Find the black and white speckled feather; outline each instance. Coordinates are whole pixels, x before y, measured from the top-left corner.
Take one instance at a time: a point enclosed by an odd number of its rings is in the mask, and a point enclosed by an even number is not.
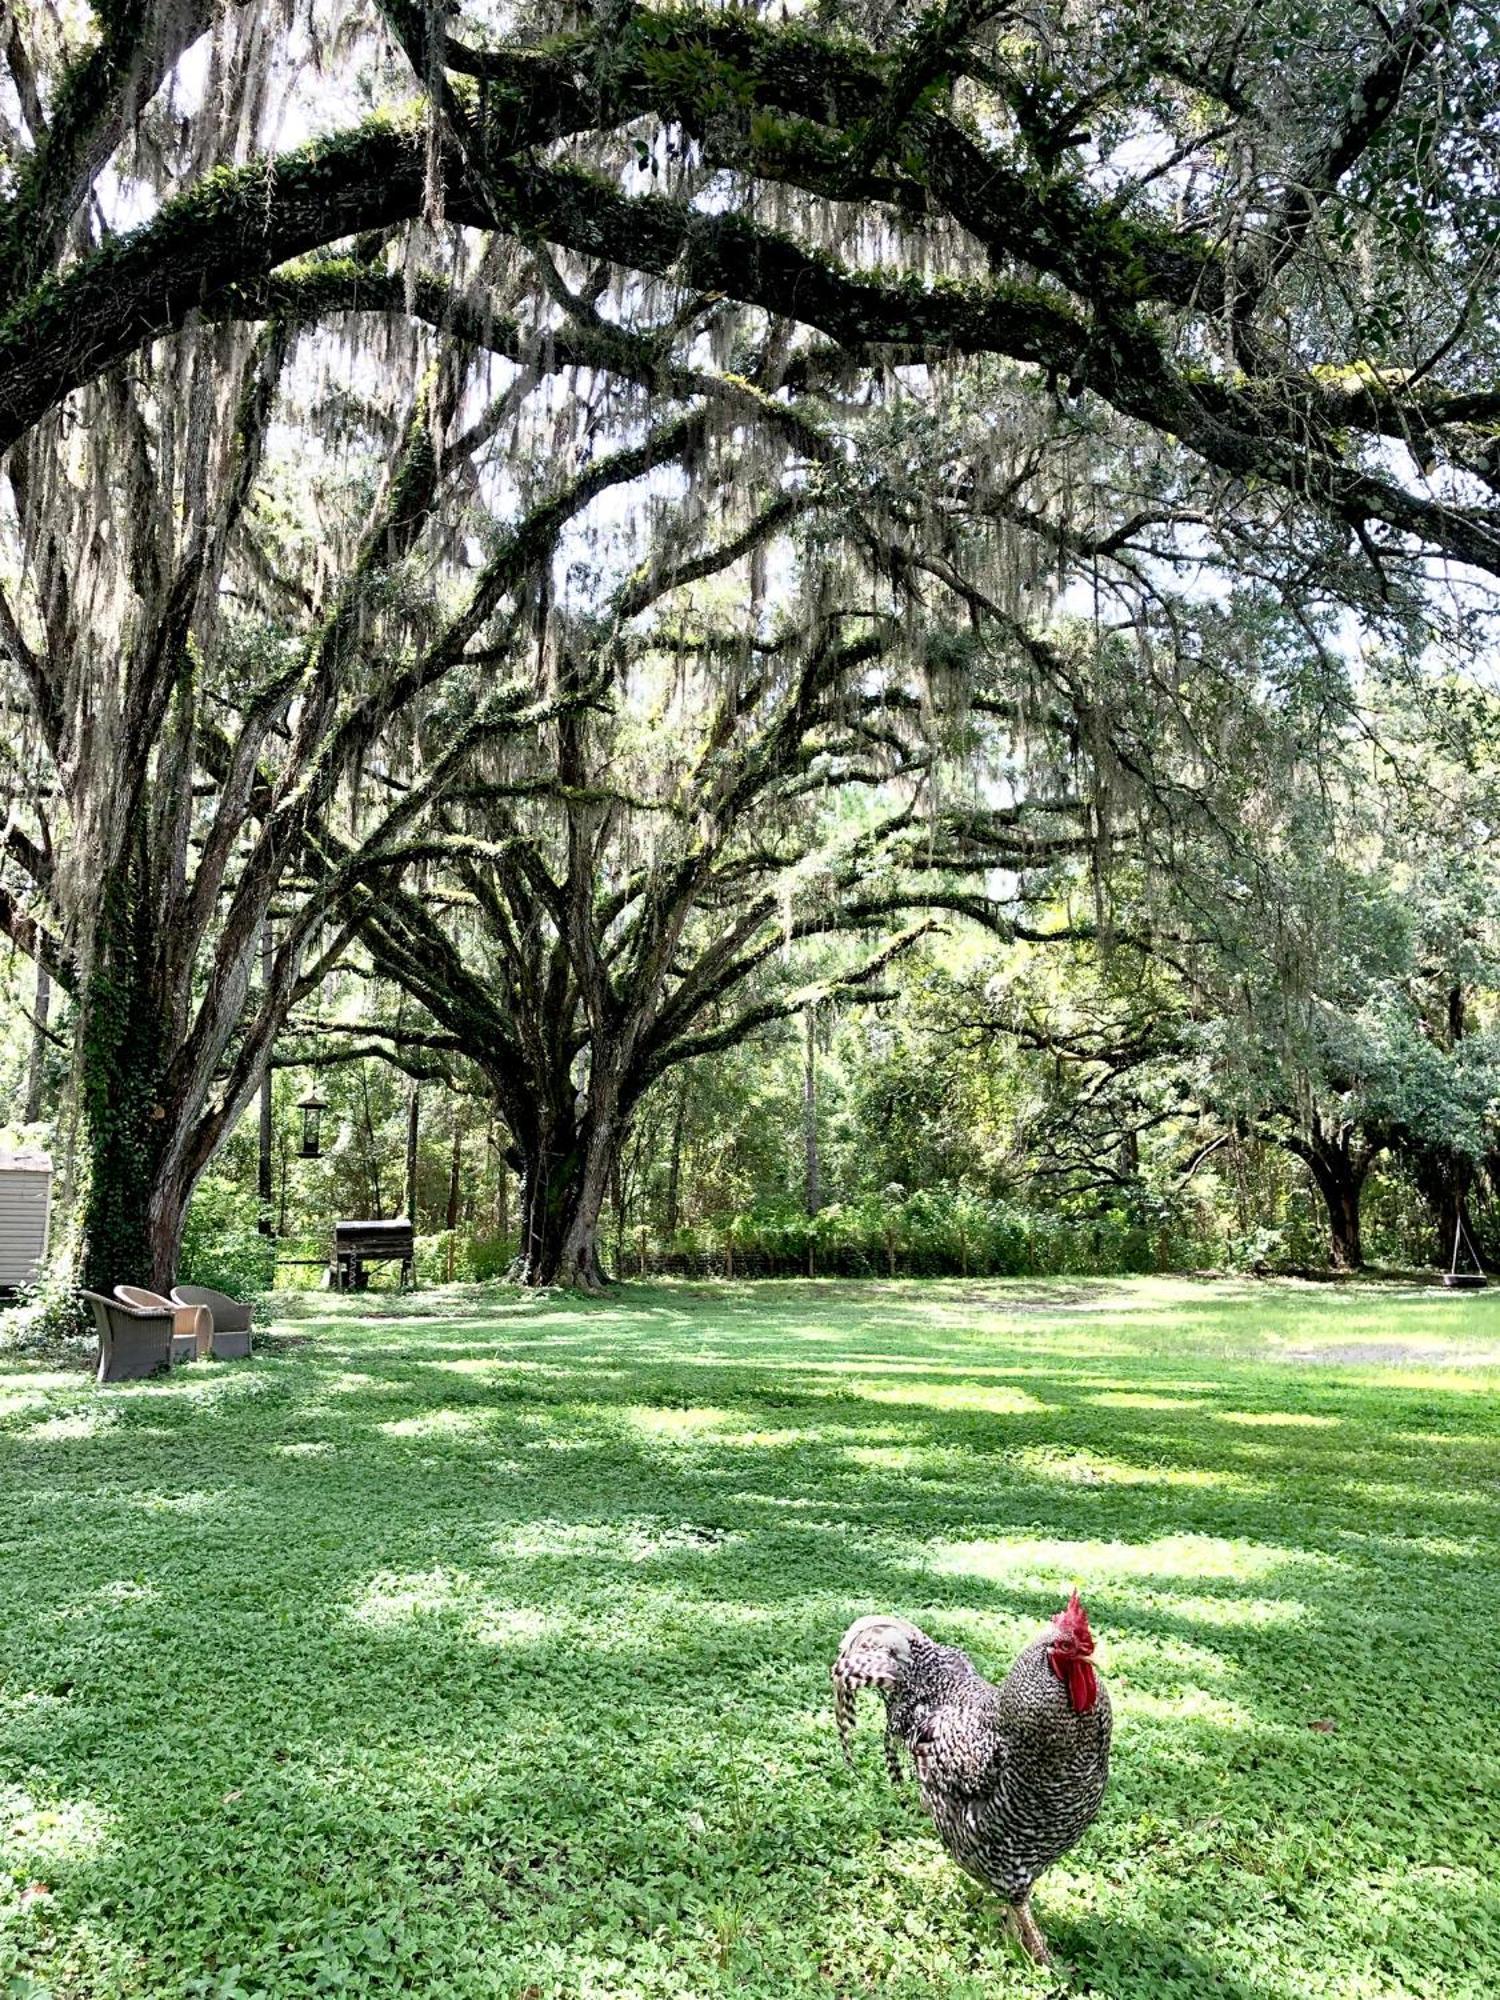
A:
[[[937,1643],[905,1620],[879,1617],[859,1620],[846,1634],[833,1670],[837,1720],[847,1758],[856,1696],[864,1687],[877,1689],[886,1704],[886,1758],[894,1779],[901,1778],[900,1749],[910,1754],[921,1799],[951,1857],[971,1875],[1015,1904],[1024,1903],[1035,1880],[1079,1839],[1098,1813],[1108,1777],[1111,1717],[1108,1695],[1101,1684],[1088,1712],[1076,1712],[1065,1683],[1048,1660],[1059,1634],[1051,1630],[1026,1647],[998,1689],[977,1672],[964,1651]]]

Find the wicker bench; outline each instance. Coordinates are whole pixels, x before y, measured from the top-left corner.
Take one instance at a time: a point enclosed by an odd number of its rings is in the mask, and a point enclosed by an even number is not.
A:
[[[172,1308],[139,1308],[122,1301],[86,1291],[81,1294],[89,1303],[99,1335],[100,1355],[96,1380],[99,1384],[144,1378],[170,1368],[172,1362],[174,1315]]]
[[[217,1359],[249,1358],[252,1350],[252,1307],[211,1288],[195,1286],[177,1286],[170,1295],[175,1306],[204,1311],[209,1316],[212,1354]]]
[[[139,1310],[173,1312],[172,1360],[174,1364],[191,1361],[209,1353],[211,1344],[212,1320],[200,1308],[184,1305],[146,1288],[129,1285],[115,1285],[115,1299]]]

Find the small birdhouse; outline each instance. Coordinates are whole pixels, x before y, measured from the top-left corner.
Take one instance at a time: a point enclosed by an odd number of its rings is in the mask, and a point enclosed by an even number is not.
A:
[[[321,1153],[321,1113],[328,1108],[327,1101],[314,1089],[297,1103],[302,1115],[301,1157],[311,1159],[319,1158]]]

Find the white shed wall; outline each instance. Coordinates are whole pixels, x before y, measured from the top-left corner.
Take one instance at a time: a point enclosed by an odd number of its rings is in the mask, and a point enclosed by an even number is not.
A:
[[[0,1287],[13,1288],[32,1283],[46,1254],[51,1184],[50,1170],[0,1170]]]

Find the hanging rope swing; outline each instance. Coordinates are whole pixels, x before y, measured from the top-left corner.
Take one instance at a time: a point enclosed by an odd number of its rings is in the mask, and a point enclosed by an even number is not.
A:
[[[1450,1270],[1442,1276],[1446,1288],[1463,1290],[1484,1288],[1488,1281],[1471,1239],[1464,1225],[1461,1210],[1457,1218]],[[1473,1268],[1461,1271],[1458,1267],[1461,1243],[1466,1249]]]

